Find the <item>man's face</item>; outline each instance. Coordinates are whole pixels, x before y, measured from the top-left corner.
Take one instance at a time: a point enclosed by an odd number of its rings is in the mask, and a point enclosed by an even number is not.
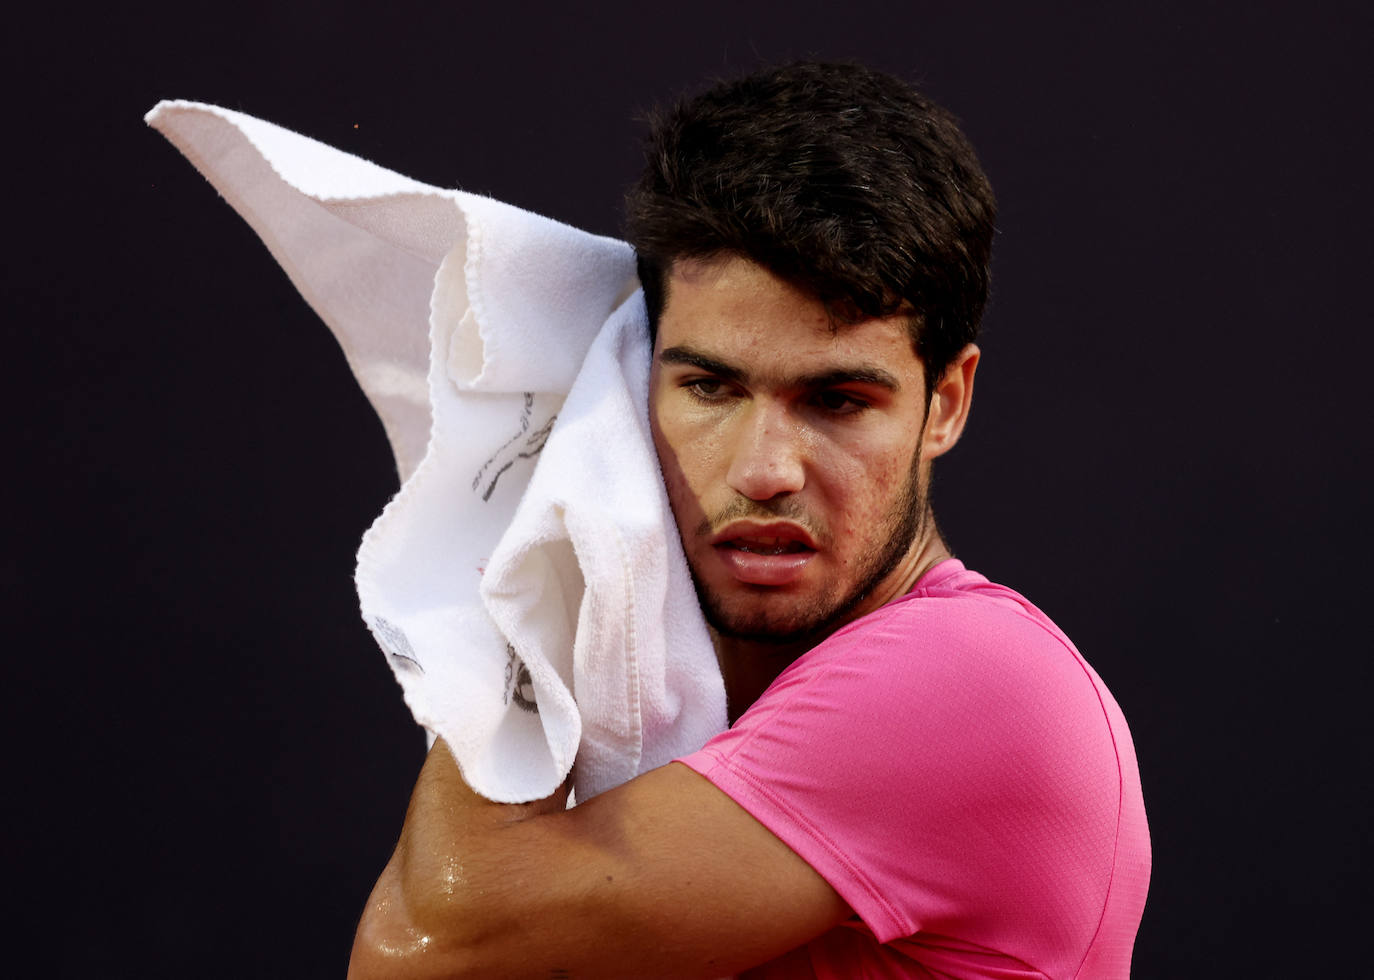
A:
[[[901,315],[834,328],[823,304],[746,259],[730,257],[707,261],[680,261],[673,266],[658,331],[651,377],[650,412],[653,436],[688,561],[708,620],[721,634],[783,642],[820,636],[888,601],[910,578],[916,558],[915,539],[925,512],[926,464],[920,460],[926,401],[922,370]]]

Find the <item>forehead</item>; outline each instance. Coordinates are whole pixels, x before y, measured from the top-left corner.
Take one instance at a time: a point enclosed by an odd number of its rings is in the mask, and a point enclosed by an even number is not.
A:
[[[905,313],[848,325],[833,319],[823,302],[753,262],[738,256],[677,261],[667,276],[666,300],[657,329],[657,351],[684,345],[727,360],[751,372],[786,374],[836,368],[877,367],[901,376],[920,375],[921,364],[914,351]]]

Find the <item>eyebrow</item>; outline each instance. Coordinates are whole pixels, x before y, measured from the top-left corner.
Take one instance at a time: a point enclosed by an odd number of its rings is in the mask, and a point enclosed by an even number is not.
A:
[[[743,370],[711,357],[685,344],[663,349],[658,358],[662,364],[692,366],[727,380],[739,382],[746,380],[747,376]]]
[[[849,384],[871,385],[893,392],[901,390],[901,384],[897,377],[885,370],[874,366],[860,365],[852,367],[843,367],[809,375],[803,375],[787,381],[787,387],[815,390],[837,387]],[[662,364],[692,366],[725,380],[741,383],[748,381],[747,372],[703,353],[686,344],[663,349],[658,358]]]

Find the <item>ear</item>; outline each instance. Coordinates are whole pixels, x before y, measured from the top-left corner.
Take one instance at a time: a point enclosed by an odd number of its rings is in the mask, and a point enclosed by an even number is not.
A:
[[[942,455],[954,446],[962,433],[970,411],[976,370],[981,350],[974,344],[969,344],[962,349],[951,362],[932,393],[921,453],[923,460],[930,460]]]

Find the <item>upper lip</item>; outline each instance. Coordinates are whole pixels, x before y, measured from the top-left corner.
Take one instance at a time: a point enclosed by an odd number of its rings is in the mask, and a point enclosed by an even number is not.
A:
[[[712,535],[709,543],[713,546],[734,541],[746,541],[766,545],[799,543],[812,550],[819,550],[816,542],[804,528],[794,523],[782,521],[762,522],[750,520],[739,520],[730,523]]]

